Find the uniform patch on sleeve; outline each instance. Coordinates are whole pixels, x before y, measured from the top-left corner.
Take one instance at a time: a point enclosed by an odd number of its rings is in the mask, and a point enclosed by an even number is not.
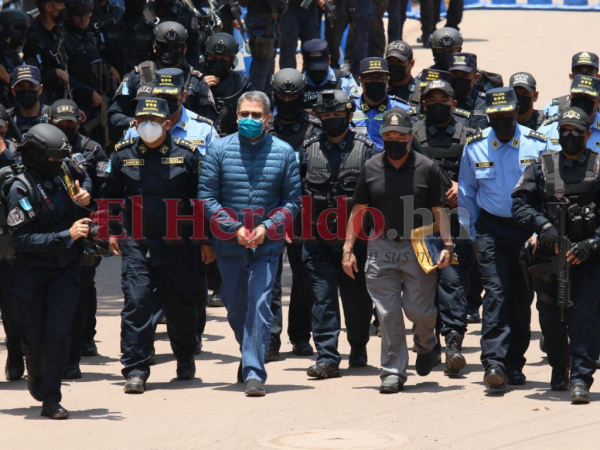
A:
[[[97,163],[96,172],[96,176],[100,178],[102,178],[106,177],[108,165],[109,165],[109,161],[101,161]]]
[[[122,140],[115,145],[115,151],[117,151],[129,145],[131,145],[134,141],[133,137],[129,139],[126,139]]]
[[[7,224],[12,227],[16,226],[24,222],[25,220],[25,216],[23,211],[19,207],[15,207],[9,212],[7,220]]]
[[[467,145],[484,139],[483,133],[481,132],[467,138],[466,141],[466,143]]]
[[[197,149],[196,148],[194,144],[186,140],[179,138],[178,137],[175,141],[176,144],[193,152]]]
[[[32,207],[28,198],[24,196],[19,202],[19,203],[21,207],[28,215],[30,219],[34,217],[35,213]]]
[[[492,161],[484,161],[480,162],[476,162],[474,166],[478,169],[483,168],[489,168],[494,167],[494,162]]]
[[[162,158],[161,160],[161,164],[183,164],[184,160],[184,158],[182,157],[173,157],[169,158]]]
[[[547,138],[545,134],[534,131],[532,130],[528,132],[527,136],[538,140],[544,142],[548,141],[547,140]]]
[[[520,160],[520,166],[527,166],[535,162],[535,158],[525,158]]]

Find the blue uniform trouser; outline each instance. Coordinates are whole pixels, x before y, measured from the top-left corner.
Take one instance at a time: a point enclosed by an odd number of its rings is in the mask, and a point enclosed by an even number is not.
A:
[[[125,304],[121,314],[121,347],[123,354],[120,360],[124,366],[122,373],[125,378],[135,375],[140,375],[147,379],[150,374],[149,362],[153,347],[155,324],[162,304],[167,323],[167,332],[174,355],[178,361],[190,361],[198,344],[196,333],[198,321],[198,299],[201,295],[199,279],[194,259],[180,261],[174,264],[154,266],[147,260],[143,260],[123,255],[122,265],[122,288],[125,299]]]
[[[14,267],[14,281],[13,288],[15,317],[19,323],[22,334],[22,347],[25,354],[28,374],[42,381],[41,395],[43,402],[61,402],[61,381],[68,359],[71,337],[71,329],[78,298],[81,264],[78,260],[63,268],[34,267],[16,261]]]
[[[13,365],[18,367],[23,365],[23,352],[21,348],[21,333],[15,316],[14,305],[14,299],[12,291],[13,279],[13,271],[12,264],[3,259],[0,263],[0,310],[2,317],[3,326],[5,333],[5,339],[8,355],[8,361]]]
[[[438,288],[437,293],[439,306],[439,314],[442,322],[441,333],[444,337],[451,331],[456,331],[462,335],[464,335],[467,329],[467,323],[466,319],[467,311],[467,295],[470,284],[469,280],[471,268],[475,262],[475,257],[471,240],[459,239],[455,241],[456,243],[455,252],[458,259],[458,264],[454,264],[446,267],[438,271]]]
[[[291,343],[308,342],[311,336],[312,320],[312,309],[315,299],[312,281],[302,258],[302,251],[303,245],[298,243],[287,244],[287,258],[292,274],[292,284],[288,315],[288,326],[287,331]],[[282,323],[281,300],[281,271],[280,269],[273,290],[273,297],[271,307],[273,318],[271,326],[271,342],[279,348],[281,343],[280,336],[283,328]]]
[[[196,333],[200,340],[205,329],[207,317],[206,311],[208,298],[208,284],[207,279],[208,265],[198,260],[198,269],[200,288],[200,294],[198,298],[198,320],[197,324]]]
[[[85,328],[83,336],[84,342],[93,340],[96,334],[96,328],[97,322],[96,318],[97,308],[97,291],[94,279],[88,289],[88,293],[87,297],[88,299],[87,316]]]
[[[217,254],[217,260],[220,272],[224,282],[222,286],[222,299],[227,310],[227,317],[241,350],[242,356],[242,372],[244,380],[255,379],[265,382],[267,378],[267,373],[265,367],[265,361],[269,346],[272,315],[270,308],[271,297],[279,262],[279,255],[254,256],[253,252],[249,250],[246,255],[221,256]]]
[[[482,347],[481,360],[485,370],[494,363],[503,366],[505,370],[522,369],[526,361],[524,356],[530,342],[531,304],[533,300],[533,291],[528,291],[519,260],[519,253],[530,234],[514,225],[507,225],[481,214],[477,223],[477,237],[476,242],[481,280],[484,288],[481,346]]]
[[[298,4],[289,4],[288,8],[281,18],[281,31],[280,54],[280,59],[279,63],[280,69],[289,68],[296,68],[296,51],[299,38],[302,44],[310,40],[320,38],[320,28],[318,18],[319,14],[317,5],[312,2],[308,9],[304,9]]]
[[[77,307],[74,315],[71,333],[71,341],[68,364],[78,363],[81,358],[81,352],[84,341],[84,335],[87,323],[88,315],[88,311],[90,300],[90,294],[95,295],[95,290],[94,281],[97,265],[92,266],[82,266],[80,277],[80,285],[78,297]]]
[[[277,28],[278,24],[276,20],[259,17],[247,13],[245,24],[249,37],[249,42],[252,54],[252,63],[250,69],[249,77],[250,81],[256,90],[264,92],[267,96],[272,97],[271,79],[274,73],[275,65],[275,54],[276,44],[274,44],[273,51],[273,56],[270,58],[257,57],[253,49],[256,44],[259,37],[269,39],[273,39],[277,40]]]
[[[565,322],[560,321],[560,310],[556,305],[554,300],[549,303],[543,302],[538,294],[537,308],[539,312],[540,324],[544,337],[548,360],[551,367],[561,369],[568,367],[571,361],[571,369],[570,378],[571,382],[583,381],[589,388],[592,384],[600,352],[600,322],[596,313],[600,300],[600,261],[591,259],[578,266],[571,266],[571,299],[573,306],[565,310]]]
[[[313,337],[318,353],[318,362],[329,362],[339,365],[341,361],[341,357],[338,351],[338,343],[341,325],[340,311],[338,297],[338,288],[341,297],[349,343],[353,347],[364,347],[369,341],[370,320],[372,313],[373,304],[367,289],[364,269],[367,257],[365,244],[361,242],[356,243],[354,250],[359,270],[353,279],[346,275],[342,267],[342,246],[333,246],[316,242],[305,245],[304,256],[309,274],[313,281],[315,301],[312,311],[312,323]]]
[[[360,72],[360,61],[368,57],[369,57],[369,34],[371,23],[374,17],[375,7],[373,0],[358,0],[358,9],[359,13],[357,18],[355,27],[353,29],[353,58],[351,64],[351,69],[352,73],[357,79]]]

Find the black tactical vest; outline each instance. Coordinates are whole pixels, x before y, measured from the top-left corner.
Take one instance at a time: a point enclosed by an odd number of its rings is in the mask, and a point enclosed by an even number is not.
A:
[[[337,207],[336,196],[346,196],[348,200],[347,207],[347,214],[349,215],[353,205],[351,200],[365,159],[366,152],[372,143],[367,137],[360,135],[355,135],[352,149],[341,162],[337,173],[333,173],[328,160],[321,148],[323,144],[322,138],[327,139],[325,134],[321,133],[311,139],[306,143],[307,161],[307,171],[303,186],[303,194],[312,196],[312,218],[313,224],[317,225],[317,220],[322,212],[327,209]]]
[[[594,202],[598,177],[600,170],[600,162],[597,152],[590,150],[586,165],[578,168],[577,172],[569,174],[564,174],[564,157],[561,152],[549,150],[540,155],[542,172],[545,181],[544,198],[544,204],[547,210],[546,215],[556,227],[558,227],[557,218],[547,206],[548,202],[563,202],[568,199],[569,207],[567,218],[567,233],[570,239],[575,242],[588,238],[594,233],[596,228],[597,206]]]
[[[424,120],[421,125],[415,132],[415,137],[428,157],[433,160],[439,163],[441,167],[448,175],[453,182],[458,180],[459,165],[463,152],[466,139],[466,127],[458,121],[453,124],[454,130],[453,135],[448,137],[448,146],[441,147],[439,146],[432,146],[430,141],[427,136],[427,125]]]
[[[271,122],[267,125],[267,130],[270,134],[275,136],[287,143],[296,151],[300,150],[305,142],[315,133],[315,127],[320,127],[320,120],[306,114],[300,119],[293,124],[284,124],[280,121],[278,116],[275,116]],[[283,133],[280,131],[284,128],[293,131],[293,134],[289,133]]]

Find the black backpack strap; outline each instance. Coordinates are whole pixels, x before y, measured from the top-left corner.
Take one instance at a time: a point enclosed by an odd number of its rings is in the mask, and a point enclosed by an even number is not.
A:
[[[564,196],[565,191],[564,188],[564,180],[556,174],[560,171],[559,162],[560,152],[552,151],[548,151],[541,154],[542,171],[545,181],[545,190],[547,198],[555,198],[560,201]]]

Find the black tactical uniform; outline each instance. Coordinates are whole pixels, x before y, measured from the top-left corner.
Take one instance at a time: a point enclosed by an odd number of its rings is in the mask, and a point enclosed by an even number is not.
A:
[[[27,38],[23,51],[23,58],[28,64],[35,65],[40,69],[42,82],[44,86],[44,90],[43,94],[47,103],[51,103],[58,99],[70,97],[69,88],[73,96],[83,96],[86,89],[75,77],[69,75],[69,85],[63,84],[56,74],[56,69],[66,71],[68,66],[68,59],[64,47],[64,33],[61,27],[56,25],[51,32],[42,25],[40,18],[38,18],[32,24],[27,33]]]
[[[92,16],[90,22],[90,30],[94,32],[98,32],[101,28],[104,23],[110,20],[116,19],[117,20],[121,18],[123,14],[123,8],[119,4],[104,0],[103,4],[96,6],[96,2],[94,2],[94,7],[92,12]]]
[[[210,88],[203,79],[203,74],[191,66],[183,59],[183,55],[171,50],[172,46],[183,45],[186,40],[186,32],[182,25],[172,22],[163,22],[155,28],[157,46],[156,61],[148,60],[135,67],[133,71],[125,75],[121,84],[118,89],[108,112],[109,119],[114,132],[120,135],[130,127],[135,106],[134,100],[137,96],[150,94],[157,78],[156,71],[162,67],[180,68],[184,72],[185,85],[188,95],[184,106],[199,115],[214,121],[216,117],[216,111]],[[157,47],[164,43],[165,47]]]
[[[23,47],[29,26],[29,17],[24,11],[13,9],[6,9],[0,13],[0,23],[4,28],[4,24],[9,25],[4,30],[9,31],[11,40],[7,48],[0,52],[0,64],[5,68],[7,73],[11,74],[15,68],[23,64],[23,60],[20,55],[21,48]],[[10,89],[10,83],[6,83],[0,82],[0,103],[7,108],[14,106],[14,97]],[[0,35],[1,42],[6,42],[6,35],[3,40]]]
[[[179,239],[167,239],[167,204],[163,199],[180,199],[176,212],[179,216],[194,214],[191,199],[196,199],[201,156],[194,145],[179,138],[174,138],[166,131],[166,140],[155,148],[149,148],[140,137],[125,140],[116,145],[102,192],[103,199],[124,199],[123,230],[115,224],[111,229],[111,235],[118,236],[124,231],[125,235],[119,242],[123,257],[123,275],[122,284],[125,300],[122,316],[121,346],[123,353],[121,361],[124,366],[122,373],[127,380],[125,393],[143,393],[146,380],[150,374],[149,362],[151,357],[154,339],[153,317],[162,305],[169,326],[167,330],[177,362],[177,375],[179,379],[191,379],[195,376],[194,352],[199,343],[196,333],[198,309],[197,300],[201,294],[195,259],[196,249],[190,242],[193,230],[191,223],[179,223],[178,233]],[[167,101],[160,98],[144,98],[137,102],[136,117],[151,115],[165,120],[169,113]],[[141,238],[134,238],[138,225],[134,220],[131,197],[142,196]]]
[[[22,135],[35,125],[41,123],[47,122],[47,113],[41,99],[39,92],[39,86],[41,82],[41,77],[40,72],[37,67],[33,66],[24,65],[15,69],[11,75],[12,84],[15,86],[24,81],[28,81],[34,84],[38,85],[38,90],[28,89],[21,91],[17,91],[17,105],[6,112],[18,130],[18,134],[10,125],[7,133],[7,137],[12,140],[18,142],[22,139]],[[23,108],[28,115],[30,110],[35,111],[35,104],[40,105],[36,114],[27,117],[21,114]],[[27,94],[32,94],[31,99],[27,96],[22,98],[24,105],[19,105],[20,92]]]
[[[233,70],[234,62],[228,63],[223,60],[212,60],[207,56],[206,67],[207,75],[213,75],[219,78],[219,84],[210,88],[215,100],[218,116],[216,121],[218,133],[222,136],[226,136],[237,132],[237,118],[236,113],[238,100],[241,95],[249,91],[253,91],[257,89],[244,74]],[[239,47],[233,36],[223,33],[216,33],[207,40],[206,47],[206,51],[208,55],[212,54],[232,58],[237,54]]]
[[[147,3],[144,13],[144,17],[149,21],[158,25],[165,22],[176,22],[182,25],[188,32],[186,44],[187,44],[187,50],[186,59],[189,64],[195,67],[198,66],[200,58],[200,45],[199,36],[198,19],[193,11],[183,2],[171,0],[154,0]]]
[[[122,78],[139,64],[149,59],[153,49],[154,31],[155,25],[143,18],[143,10],[145,3],[141,0],[127,0],[126,9],[122,17],[108,20],[102,24],[98,38],[100,52],[108,69],[114,68]]]
[[[314,289],[315,301],[312,311],[312,325],[313,337],[318,353],[317,364],[310,367],[307,373],[310,377],[326,378],[339,376],[340,355],[337,348],[340,330],[340,319],[338,295],[339,286],[351,349],[349,365],[353,367],[364,367],[367,363],[366,345],[369,339],[369,330],[373,304],[366,287],[364,268],[366,260],[366,246],[358,240],[354,250],[360,268],[353,279],[344,275],[342,267],[342,249],[347,230],[339,230],[342,236],[327,241],[323,235],[326,231],[335,234],[339,225],[344,220],[333,215],[327,216],[327,221],[320,225],[321,213],[327,209],[337,207],[335,196],[344,196],[348,199],[346,212],[348,217],[352,208],[352,197],[362,165],[378,150],[367,136],[357,134],[350,130],[340,142],[335,144],[329,140],[328,133],[332,136],[340,136],[346,131],[340,124],[340,117],[322,120],[324,132],[314,136],[305,143],[301,155],[301,174],[303,182],[303,194],[311,196],[311,211],[303,211],[303,214],[312,214],[312,234],[315,238],[305,243],[304,256]],[[349,96],[344,91],[328,91],[323,93],[322,98],[315,106],[315,112],[346,111],[346,117],[342,119],[347,130],[354,105]]]
[[[456,374],[467,365],[462,353],[462,341],[467,328],[467,299],[466,295],[469,285],[469,277],[474,261],[471,241],[466,231],[461,232],[457,214],[452,214],[451,219],[451,234],[456,245],[455,250],[459,264],[447,266],[438,271],[438,287],[436,301],[439,312],[436,330],[439,337],[440,331],[446,340],[446,358],[445,373]],[[476,131],[466,126],[452,117],[449,123],[438,127],[428,119],[421,120],[414,125],[415,137],[413,141],[414,149],[428,157],[438,164],[445,174],[445,183],[449,190],[453,183],[457,183],[460,164],[467,137]],[[444,81],[439,80],[430,83],[425,89],[423,96],[424,100],[431,91],[439,90],[453,97],[454,93],[450,85]],[[432,109],[441,104],[431,104],[427,107]],[[447,118],[451,111],[447,107]]]
[[[580,108],[568,108],[561,112],[560,122],[562,151],[546,151],[526,169],[512,195],[513,200],[512,213],[519,225],[538,234],[537,245],[531,270],[534,285],[537,295],[537,306],[549,362],[552,368],[551,390],[568,390],[570,380],[572,403],[590,403],[589,393],[600,352],[600,327],[597,310],[600,299],[600,254],[600,231],[597,221],[600,198],[600,162],[598,153],[585,148],[585,134],[590,124],[588,116]],[[582,263],[572,264],[564,261],[564,254],[555,255],[555,247],[558,236],[566,236],[570,242],[566,246]],[[569,277],[570,289],[561,288],[559,273],[566,268],[570,273]],[[562,135],[567,124],[580,133],[578,137]],[[568,301],[562,312],[560,307],[561,298]],[[561,297],[560,292],[569,292],[570,298]]]
[[[47,124],[39,124],[30,131],[20,149],[23,162],[30,172],[33,187],[18,180],[12,185],[8,198],[9,212],[8,224],[15,237],[17,253],[13,274],[13,283],[14,304],[23,334],[23,349],[26,354],[29,390],[34,399],[44,402],[42,415],[55,419],[66,419],[69,414],[59,403],[61,399],[61,378],[67,361],[71,326],[77,301],[81,263],[81,238],[73,241],[69,229],[77,219],[75,206],[71,198],[73,181],[62,163],[48,161],[47,157],[64,158],[70,154],[71,149],[65,136],[59,129]],[[40,153],[46,157],[40,163]]]
[[[267,127],[268,132],[291,145],[297,153],[301,150],[305,141],[313,135],[321,132],[320,121],[302,110],[304,89],[306,84],[303,74],[294,69],[282,69],[273,76],[272,84],[274,101],[277,112]],[[309,343],[311,334],[311,312],[314,301],[314,293],[311,279],[302,260],[302,252],[303,242],[296,240],[290,244],[286,244],[288,261],[292,272],[292,289],[291,289],[287,331],[295,354],[301,356],[313,355],[313,350]],[[278,351],[281,344],[280,336],[282,331],[281,275],[282,259],[280,259],[280,267],[274,284],[271,305],[272,314],[270,352]],[[295,218],[293,233],[295,237],[300,238],[302,234],[301,225],[301,213]],[[280,96],[298,97],[294,100],[283,100]]]

